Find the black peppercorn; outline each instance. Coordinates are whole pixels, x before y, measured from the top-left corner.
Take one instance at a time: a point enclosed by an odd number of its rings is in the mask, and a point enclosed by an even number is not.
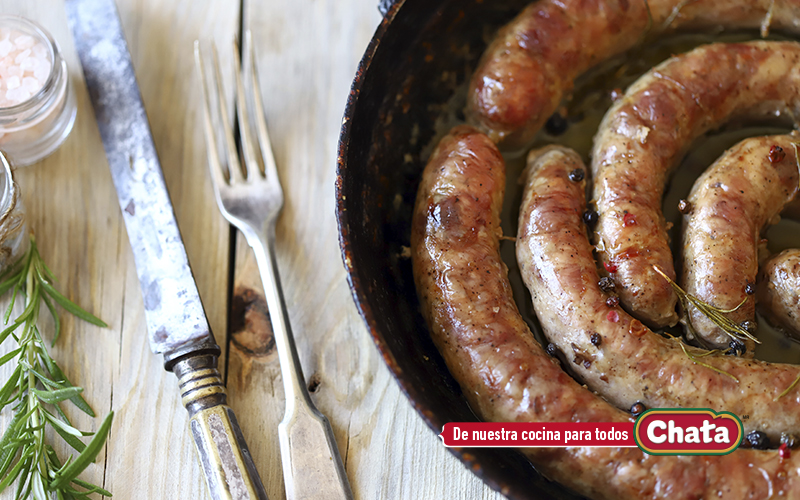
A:
[[[608,293],[615,291],[615,283],[613,278],[606,276],[599,280],[598,284],[602,291]]]
[[[761,431],[753,431],[746,435],[747,441],[753,449],[757,449],[761,450],[769,448],[770,444],[769,439],[765,433]]]
[[[591,228],[595,226],[599,218],[599,215],[597,211],[591,209],[587,209],[583,215],[583,219],[586,224]]]
[[[596,347],[600,346],[602,342],[602,338],[600,334],[595,332],[594,334],[593,332],[590,338],[591,343]]]
[[[557,356],[558,352],[559,352],[557,347],[554,343],[549,343],[546,348],[546,350],[547,354],[553,357]]]
[[[637,417],[643,413],[647,410],[646,406],[642,403],[640,402],[636,402],[638,403],[633,404],[630,411],[633,416]]]
[[[681,199],[678,203],[678,209],[681,214],[688,214],[691,210],[691,203],[685,199]]]
[[[559,112],[555,112],[547,121],[545,124],[545,129],[548,134],[556,136],[563,134],[567,129],[569,124],[566,118]]]
[[[725,353],[729,355],[742,356],[746,351],[746,345],[742,342],[738,340],[732,339],[729,344],[729,350]]]
[[[569,173],[569,179],[574,182],[580,182],[584,180],[585,176],[585,172],[583,169],[577,168],[576,168]]]
[[[756,290],[754,285],[753,284],[748,282],[745,287],[745,291],[746,295],[752,295],[754,294]]]
[[[609,297],[606,301],[606,305],[609,307],[613,307],[611,308],[618,306],[620,301],[618,296],[613,296]]]
[[[739,326],[743,329],[752,334],[756,332],[757,328],[757,324],[753,321],[747,320],[749,321],[743,321]]]

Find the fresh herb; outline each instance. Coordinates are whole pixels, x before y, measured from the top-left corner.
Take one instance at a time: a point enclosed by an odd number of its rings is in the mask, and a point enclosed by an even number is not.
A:
[[[791,384],[773,400],[773,401],[777,402],[778,400],[786,395],[793,389],[797,386],[798,382],[800,382],[800,373]]]
[[[698,359],[721,351],[718,350],[714,350],[697,353],[691,353],[687,348],[688,346],[679,338],[673,336],[673,339],[677,340],[685,355],[694,363],[712,370],[716,372],[729,377],[738,383],[740,383],[739,379],[733,375],[725,371],[715,367]]]
[[[700,338],[695,331],[688,313],[688,304],[690,303],[733,339],[741,341],[748,339],[756,343],[760,344],[759,340],[751,334],[745,326],[735,323],[725,315],[736,311],[747,301],[747,297],[733,309],[722,309],[714,306],[685,291],[665,274],[658,266],[653,266],[656,272],[660,274],[672,287],[678,296],[684,311],[686,312],[686,323],[691,333],[700,341]]]
[[[73,427],[60,405],[68,400],[85,413],[93,417],[94,413],[81,395],[83,389],[72,384],[49,354],[38,325],[40,308],[43,303],[54,319],[53,343],[59,337],[60,325],[55,304],[76,316],[95,325],[106,327],[105,323],[73,303],[53,287],[54,277],[43,261],[38,251],[35,240],[31,235],[30,248],[20,260],[0,276],[0,293],[11,291],[11,301],[3,319],[7,327],[0,332],[0,343],[12,336],[17,346],[0,359],[0,367],[13,360],[17,365],[10,377],[0,389],[0,410],[11,405],[14,414],[0,439],[0,493],[18,479],[15,498],[74,500],[85,499],[92,493],[111,496],[109,492],[99,487],[78,479],[78,475],[97,457],[108,436],[114,412],[109,412],[88,444],[78,438],[94,434],[80,431]],[[45,441],[45,430],[48,426],[80,454],[76,458],[70,457],[62,464],[52,446]],[[24,297],[25,309],[9,324],[15,302],[19,296]]]

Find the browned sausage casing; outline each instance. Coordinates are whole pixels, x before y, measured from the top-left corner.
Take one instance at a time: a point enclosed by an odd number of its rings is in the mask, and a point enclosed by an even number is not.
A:
[[[772,24],[776,29],[798,32],[800,15],[800,0],[650,0],[646,3],[642,0],[542,0],[533,3],[501,30],[485,52],[470,82],[467,111],[471,121],[497,141],[502,141],[512,147],[527,143],[556,109],[562,99],[571,89],[575,78],[599,62],[625,51],[640,43],[650,27],[650,33],[655,34],[677,28],[756,27]],[[653,22],[648,25],[648,3]]]
[[[759,278],[758,293],[759,307],[764,315],[791,336],[800,340],[800,249],[790,249],[782,252],[768,260],[764,266]]]
[[[576,421],[615,422],[630,421],[629,417],[579,385],[562,371],[557,362],[545,354],[521,318],[512,298],[506,268],[499,256],[499,212],[502,201],[505,174],[502,159],[489,138],[468,127],[458,127],[442,140],[431,157],[423,174],[415,206],[412,227],[412,253],[415,281],[432,337],[471,405],[483,419],[497,421],[561,422]],[[543,473],[580,493],[596,499],[717,498],[764,498],[781,493],[789,498],[800,495],[800,453],[782,461],[775,451],[740,450],[722,457],[651,457],[634,448],[570,448],[528,448],[523,450]]]
[[[674,324],[678,319],[675,311],[676,297],[669,284],[652,269],[655,264],[675,280],[672,255],[667,240],[666,225],[661,209],[661,201],[667,177],[694,138],[735,116],[789,111],[800,117],[800,44],[792,42],[753,42],[738,44],[711,44],[670,59],[648,72],[630,87],[623,98],[617,101],[605,116],[595,139],[592,160],[594,179],[594,196],[600,217],[596,230],[596,242],[601,258],[617,282],[622,302],[640,319],[655,327]]]
[[[559,347],[569,362],[570,368],[591,388],[618,407],[629,408],[638,401],[650,408],[688,407],[730,411],[742,417],[746,430],[760,430],[777,439],[782,431],[800,433],[800,391],[776,398],[800,373],[800,367],[719,355],[703,357],[703,362],[729,374],[724,374],[692,362],[677,340],[669,340],[655,334],[620,308],[608,304],[609,295],[602,290],[582,216],[585,206],[584,183],[571,181],[568,174],[576,168],[585,168],[577,154],[566,148],[551,146],[530,153],[517,235],[517,258],[523,280],[531,293],[536,314],[548,339]],[[699,350],[685,347],[690,353],[699,354]]]
[[[727,315],[737,323],[755,320],[755,287],[758,270],[758,250],[764,226],[779,214],[787,203],[796,197],[800,183],[800,173],[792,142],[798,138],[790,135],[751,138],[740,142],[727,151],[697,179],[688,197],[689,211],[684,217],[683,232],[683,267],[681,285],[689,293],[718,308],[727,309],[739,308]],[[691,306],[687,312],[695,332],[706,345],[717,348],[725,348],[732,338],[697,309]],[[747,340],[747,352],[753,354],[754,343]],[[749,285],[751,296],[747,295]]]

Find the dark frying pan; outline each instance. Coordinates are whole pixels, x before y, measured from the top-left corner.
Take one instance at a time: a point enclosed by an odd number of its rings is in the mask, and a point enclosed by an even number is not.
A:
[[[429,337],[427,327],[420,313],[409,260],[400,256],[409,243],[411,213],[427,147],[434,138],[436,120],[452,114],[451,119],[464,119],[448,103],[471,73],[491,36],[531,0],[486,1],[476,0],[403,0],[381,3],[386,14],[361,60],[348,100],[339,145],[337,181],[337,213],[343,257],[355,302],[387,365],[420,415],[437,435],[445,422],[477,420]],[[493,488],[514,499],[577,498],[563,487],[544,478],[514,449],[453,449],[462,462]]]

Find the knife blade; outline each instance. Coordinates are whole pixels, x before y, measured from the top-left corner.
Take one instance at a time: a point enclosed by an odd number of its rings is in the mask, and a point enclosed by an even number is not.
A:
[[[226,392],[216,366],[220,350],[210,329],[188,260],[166,186],[114,0],[66,0],[67,17],[81,64],[133,252],[135,264],[141,287],[150,346],[153,352],[164,356],[165,369],[175,372],[180,382],[182,401],[190,415],[190,425],[209,491],[213,499],[263,499],[267,498],[233,411],[226,405]]]

